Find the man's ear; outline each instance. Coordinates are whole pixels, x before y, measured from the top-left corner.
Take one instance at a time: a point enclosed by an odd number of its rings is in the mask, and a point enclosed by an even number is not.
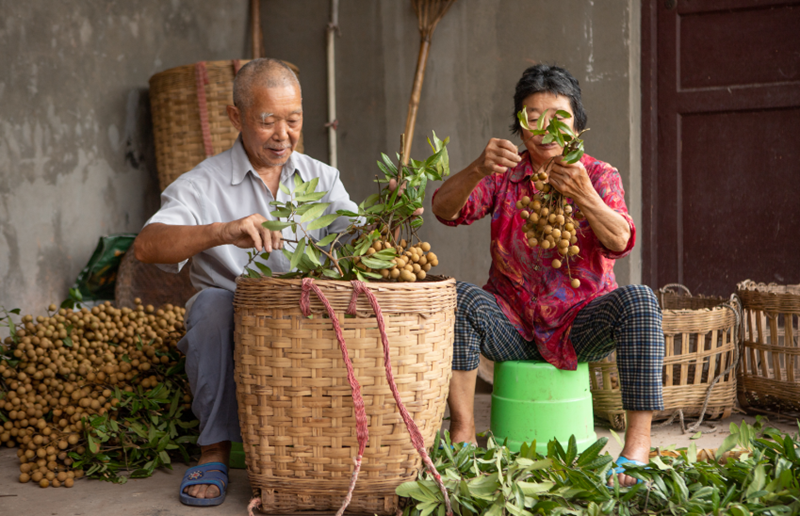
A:
[[[226,111],[230,121],[237,131],[242,132],[242,125],[241,114],[240,110],[236,107],[232,105],[226,105]]]

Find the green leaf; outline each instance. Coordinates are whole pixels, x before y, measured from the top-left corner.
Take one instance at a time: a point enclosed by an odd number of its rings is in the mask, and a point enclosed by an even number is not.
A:
[[[573,433],[569,438],[568,445],[568,450],[567,448],[565,463],[569,466],[571,466],[577,454],[577,442]]]
[[[316,218],[324,212],[332,203],[316,203],[311,206],[301,217],[300,222],[303,223]]]
[[[726,437],[723,442],[718,448],[714,457],[718,460],[723,456],[723,454],[733,449],[737,445],[739,437],[738,433],[732,433]]]
[[[256,261],[255,264],[259,269],[264,276],[267,277],[272,277],[272,272],[270,268],[264,264],[260,262]]]
[[[528,123],[527,106],[522,106],[524,108],[517,113],[517,117],[521,127],[528,131],[532,131]]]
[[[328,277],[332,279],[339,280],[344,279],[338,273],[337,271],[329,269],[324,269],[322,272],[324,276]]]
[[[316,192],[317,187],[319,182],[319,179],[320,178],[316,177],[311,179],[308,183],[305,183],[307,186],[304,192],[309,193]]]
[[[394,264],[390,261],[383,260],[370,257],[366,256],[362,256],[361,260],[366,266],[372,269],[386,269],[391,268]]]
[[[397,174],[397,168],[390,158],[385,154],[383,153],[382,152],[381,156],[388,169],[392,172],[392,175],[396,176]]]
[[[337,210],[336,213],[341,216],[352,217],[358,217],[359,215],[360,214],[347,210]]]
[[[300,173],[296,173],[293,175],[293,179],[295,190],[299,187],[304,184],[302,179],[299,174]]]
[[[281,231],[292,224],[288,222],[284,222],[268,220],[262,223],[262,226],[272,231]]]
[[[572,117],[573,116],[569,113],[563,110],[557,110],[555,114],[556,114],[556,116],[566,119],[568,119]]]
[[[543,113],[541,113],[537,121],[537,130],[541,131],[544,128],[545,116],[548,110],[547,108]]]
[[[324,228],[328,226],[334,222],[340,216],[336,214],[329,214],[316,219],[309,224],[306,229],[310,231],[312,230]]]
[[[518,485],[526,496],[531,496],[539,494],[545,492],[549,491],[556,484],[551,481],[543,481],[541,482],[517,482],[516,485]]]
[[[309,259],[316,268],[322,265],[319,258],[317,250],[312,245],[308,245],[305,249],[306,257],[307,255]]]
[[[608,441],[608,438],[604,437],[599,439],[585,450],[581,453],[576,464],[578,467],[582,467],[594,460],[599,454],[606,445]]]
[[[330,244],[335,240],[337,236],[340,236],[336,233],[331,233],[323,238],[316,242],[317,246],[322,247],[324,247]]]
[[[290,261],[290,270],[296,269],[299,262],[304,253],[306,245],[306,239],[301,239],[298,244],[296,248],[292,254]]]
[[[287,195],[291,195],[292,192],[281,182],[279,182],[279,189],[284,193]]]
[[[314,192],[303,195],[299,196],[295,199],[298,202],[318,201],[327,195],[328,192]]]
[[[580,150],[576,150],[567,154],[564,158],[564,162],[568,164],[573,164],[580,160],[584,153]]]

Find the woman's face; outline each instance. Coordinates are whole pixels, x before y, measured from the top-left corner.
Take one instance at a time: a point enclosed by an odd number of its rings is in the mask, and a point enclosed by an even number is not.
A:
[[[523,105],[527,106],[528,126],[535,128],[542,113],[546,119],[541,127],[546,127],[557,110],[561,110],[571,114],[571,118],[561,120],[575,131],[574,117],[569,98],[564,96],[545,92],[539,92],[524,98]],[[522,128],[523,142],[529,152],[532,164],[536,170],[552,158],[561,154],[563,150],[557,143],[542,144],[543,135],[534,136],[528,131]]]

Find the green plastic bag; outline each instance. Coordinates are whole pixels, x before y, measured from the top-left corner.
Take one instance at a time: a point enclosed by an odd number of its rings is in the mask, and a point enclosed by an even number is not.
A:
[[[122,233],[100,237],[96,248],[88,263],[79,274],[72,289],[70,289],[70,298],[83,301],[102,300],[115,300],[115,282],[119,266],[123,256],[130,247],[137,235],[136,233]]]

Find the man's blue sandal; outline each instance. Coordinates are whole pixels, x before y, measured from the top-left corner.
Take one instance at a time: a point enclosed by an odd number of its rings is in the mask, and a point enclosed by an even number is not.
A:
[[[217,462],[213,462],[191,467],[185,472],[180,488],[180,500],[183,504],[191,506],[216,506],[221,504],[225,499],[228,481],[228,469],[223,463]],[[184,489],[189,486],[202,484],[209,485],[214,485],[218,487],[220,495],[214,498],[206,499],[195,498],[185,493]]]
[[[611,478],[611,475],[626,474],[626,470],[625,465],[646,466],[646,464],[640,461],[634,460],[629,459],[623,456],[619,456],[614,462],[618,465],[608,471],[607,477]],[[640,479],[636,479],[638,484],[644,482]],[[608,486],[610,488],[614,486]]]

